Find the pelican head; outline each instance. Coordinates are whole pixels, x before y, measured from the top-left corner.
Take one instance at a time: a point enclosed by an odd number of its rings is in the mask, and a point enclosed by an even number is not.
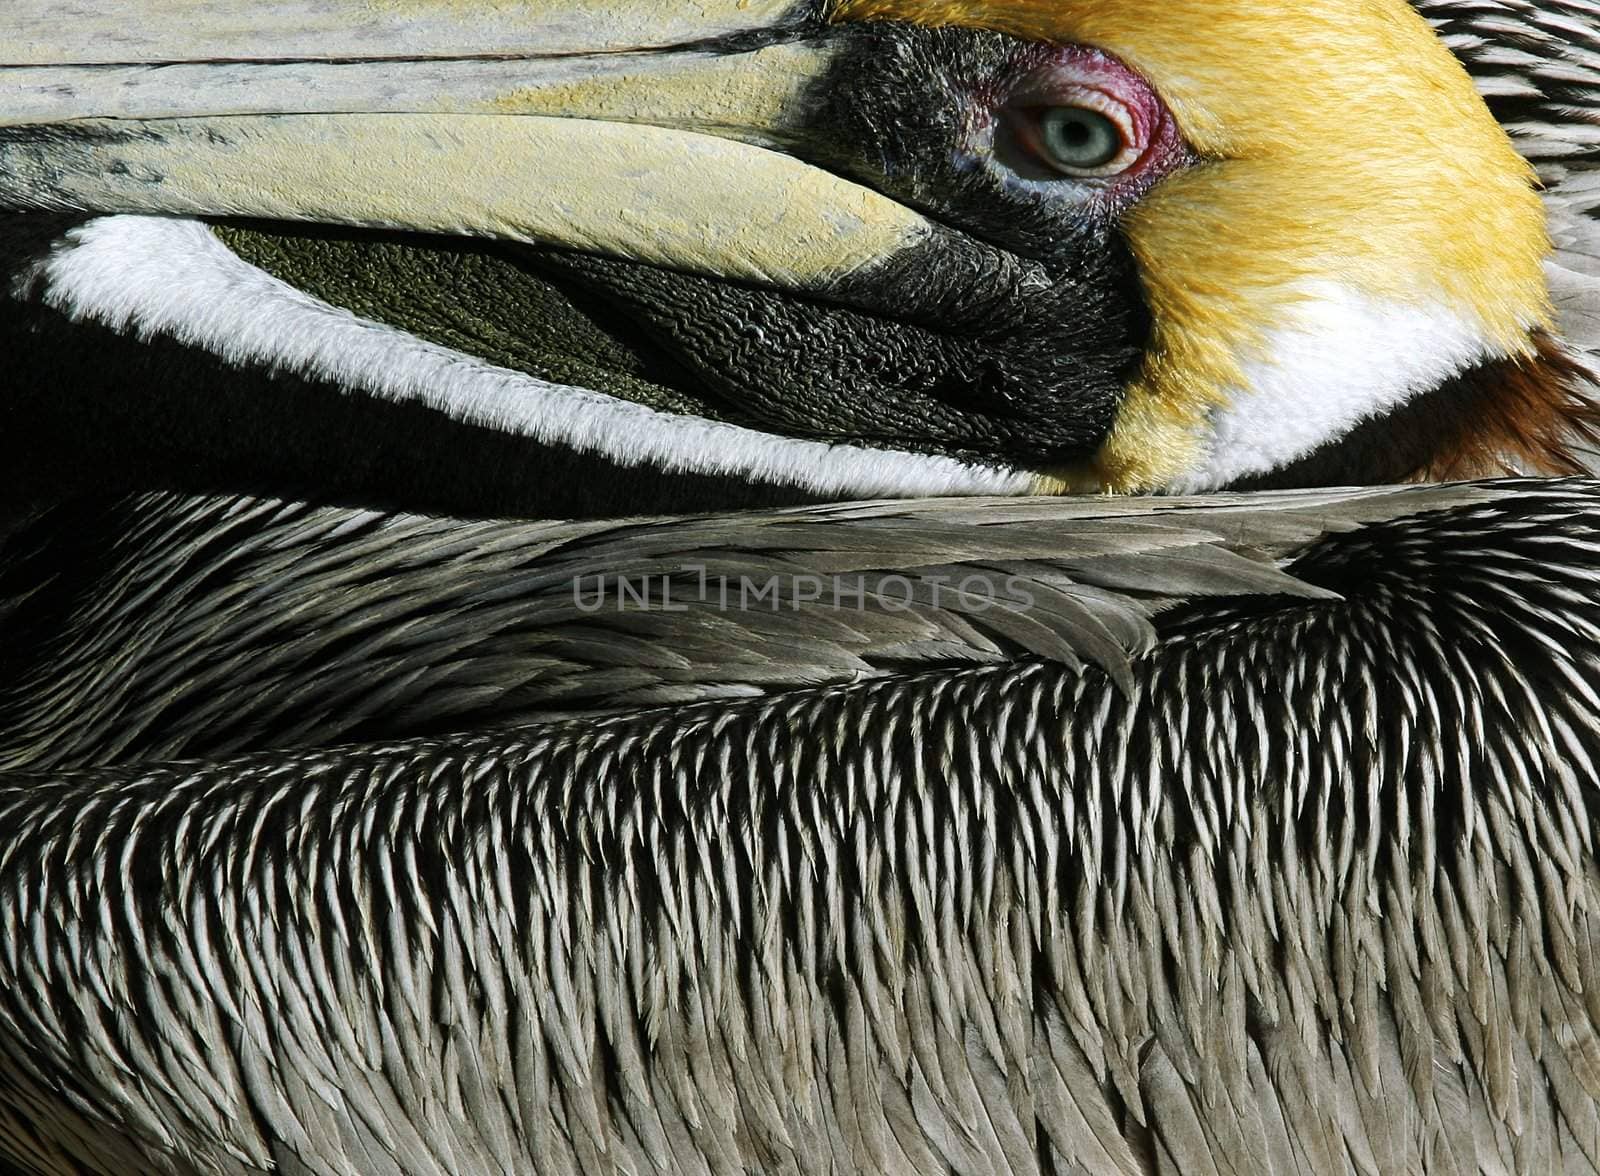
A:
[[[155,446],[168,473],[327,487],[460,483],[453,505],[635,506],[953,493],[1151,492],[1568,468],[1567,443],[1588,426],[1581,373],[1559,342],[1544,270],[1551,246],[1536,179],[1451,53],[1406,0],[1268,4],[1253,0],[888,0],[470,4],[417,0],[331,6],[284,0],[206,15],[166,2],[113,42],[121,69],[109,72],[93,17],[25,43],[22,99],[0,116],[0,202],[78,218],[13,283],[37,313],[156,349],[156,358],[119,360],[116,388],[79,358],[59,359],[95,406],[65,419],[51,393],[33,409],[81,447],[84,417],[104,423],[103,450]],[[128,363],[162,390],[174,347],[206,358],[155,442],[130,438]]]

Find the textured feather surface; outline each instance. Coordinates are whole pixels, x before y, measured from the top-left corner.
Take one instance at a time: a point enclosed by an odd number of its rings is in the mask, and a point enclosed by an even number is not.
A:
[[[977,499],[859,504],[702,517],[586,522],[474,522],[235,498],[155,496],[53,509],[0,549],[0,704],[0,769],[57,769],[482,728],[556,709],[595,709],[759,695],[800,686],[857,681],[929,667],[1005,663],[1027,654],[1075,667],[1093,662],[1130,690],[1129,660],[1153,644],[1152,617],[1177,600],[1216,596],[1321,594],[1280,570],[1281,561],[1316,537],[1371,521],[1493,497],[1495,489],[1460,486],[1139,501]]]
[[[761,1172],[1596,1172],[1600,1079],[1596,751],[1600,751],[1600,485],[1504,484],[1485,502],[1384,520],[1313,544],[1286,571],[1339,598],[1237,597],[1168,609],[1123,691],[1102,671],[1028,658],[456,738],[198,764],[5,777],[0,794],[0,1150],[44,1172]]]

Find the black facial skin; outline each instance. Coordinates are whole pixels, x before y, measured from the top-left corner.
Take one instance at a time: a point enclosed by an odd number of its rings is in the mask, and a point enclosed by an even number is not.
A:
[[[873,23],[831,30],[845,49],[784,134],[793,154],[871,187],[925,213],[943,228],[905,253],[840,282],[823,300],[590,255],[533,251],[529,263],[559,279],[577,283],[631,317],[727,406],[779,432],[873,443],[1031,465],[1068,461],[1093,454],[1109,431],[1122,391],[1145,347],[1149,326],[1133,258],[1115,226],[1114,209],[1069,181],[1029,184],[973,157],[965,145],[989,95],[1004,91],[1009,77],[1038,66],[1040,48],[998,34]]]

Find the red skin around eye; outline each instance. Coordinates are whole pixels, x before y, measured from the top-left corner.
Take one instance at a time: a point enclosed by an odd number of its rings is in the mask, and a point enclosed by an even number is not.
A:
[[[1060,47],[1033,45],[1020,50],[1003,78],[995,78],[976,98],[981,108],[987,107],[988,123],[997,118],[1010,119],[1027,146],[1039,150],[1036,138],[1029,142],[1038,111],[1057,106],[1089,106],[1107,113],[1122,129],[1130,157],[1114,174],[1086,181],[1100,185],[1107,200],[1119,206],[1135,199],[1159,179],[1194,160],[1169,109],[1152,87],[1138,74],[1119,61],[1099,51],[1081,46]]]

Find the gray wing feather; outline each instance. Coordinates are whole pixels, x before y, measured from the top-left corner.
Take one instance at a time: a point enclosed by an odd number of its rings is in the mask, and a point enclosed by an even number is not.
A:
[[[1327,597],[1282,570],[1287,559],[1318,538],[1386,518],[1495,497],[1499,490],[1465,485],[1162,500],[969,500],[893,502],[622,522],[473,522],[241,499],[148,498],[43,516],[0,552],[0,637],[0,767],[78,767],[106,761],[203,756],[510,723],[556,709],[591,710],[746,697],[955,664],[986,665],[1031,655],[1076,668],[1088,662],[1128,689],[1130,660],[1153,645],[1152,619],[1177,602],[1227,596]]]
[[[1339,590],[1289,607],[1235,595],[1157,619],[1162,639],[1129,662],[1130,688],[1097,669],[1035,659],[930,667],[704,705],[563,720],[443,740],[0,780],[0,1150],[48,1171],[775,1172],[1391,1173],[1594,1173],[1600,1145],[1600,961],[1594,941],[1600,736],[1590,685],[1600,670],[1594,485],[1530,484],[1293,500],[1338,525],[1282,568],[1262,532],[1303,539],[1279,512],[1263,527],[1225,501],[1148,506],[1190,535],[1230,533],[1278,573]],[[435,552],[519,554],[527,540],[490,528]],[[957,539],[941,533],[929,566],[959,566]]]

